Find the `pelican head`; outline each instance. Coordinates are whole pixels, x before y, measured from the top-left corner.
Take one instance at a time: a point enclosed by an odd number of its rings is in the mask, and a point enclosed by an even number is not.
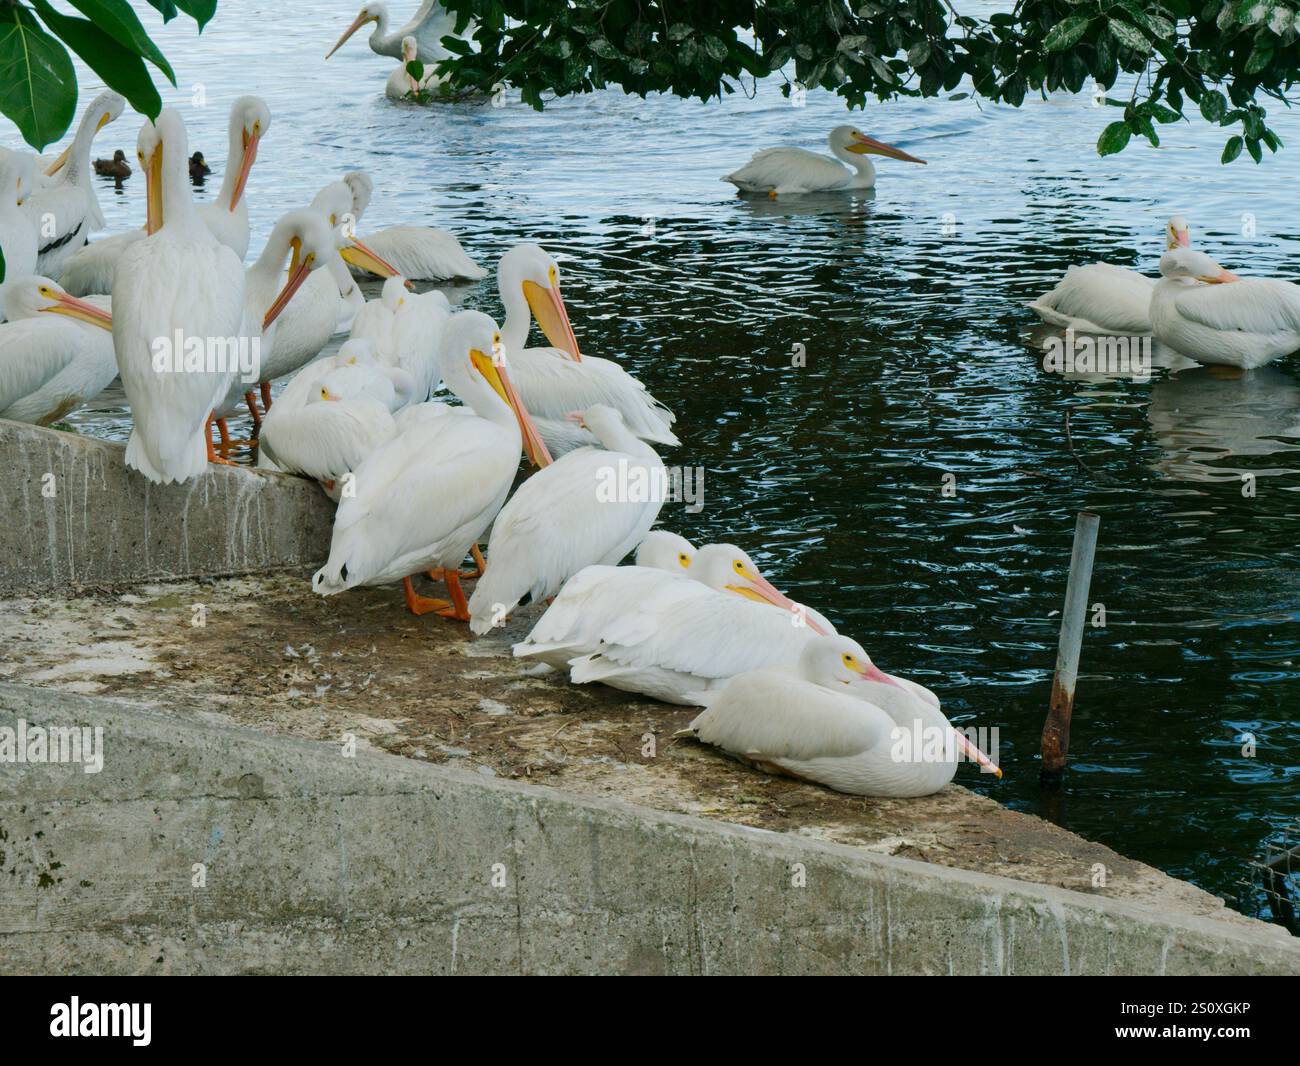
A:
[[[253,165],[261,139],[269,129],[271,118],[268,106],[261,98],[254,96],[242,96],[235,100],[231,109],[229,127],[230,160],[238,159],[239,163],[235,183],[231,190],[229,210],[235,212],[244,193],[250,171]]]
[[[861,645],[849,638],[839,635],[819,637],[808,642],[800,655],[799,668],[803,677],[810,682],[829,688],[858,685],[866,681],[898,686],[897,681],[876,667]]]
[[[566,352],[576,361],[581,361],[581,355],[560,290],[560,272],[558,264],[544,249],[534,244],[519,244],[510,249],[501,259],[498,269],[498,285],[503,303],[509,305],[520,291],[544,334],[551,345]]]
[[[1160,264],[1160,272],[1165,278],[1189,284],[1197,283],[1218,284],[1234,282],[1240,280],[1238,276],[1226,270],[1207,254],[1185,247],[1176,247],[1163,254]]]
[[[1166,250],[1171,250],[1179,247],[1190,248],[1190,228],[1186,219],[1180,215],[1175,215],[1168,220],[1166,232]]]
[[[12,190],[5,197],[12,197],[11,201],[15,206],[21,205],[32,190],[35,177],[35,158],[28,153],[21,153],[0,147],[0,187]]]
[[[355,221],[360,221],[373,196],[374,188],[374,181],[364,170],[358,170],[344,173],[342,180],[351,192],[352,198],[351,210]]]
[[[91,103],[84,114],[76,137],[93,139],[94,135],[105,126],[119,117],[126,106],[126,98],[111,90],[106,90],[98,95]],[[58,173],[67,163],[71,156],[76,138],[74,142],[69,144],[44,171],[45,175],[51,177]]]
[[[137,156],[146,180],[146,232],[154,235],[165,223],[165,210],[170,207],[165,201],[165,175],[172,174],[186,182],[188,148],[187,135],[184,123],[177,111],[171,108],[163,108],[156,120],[142,124],[137,140]]]
[[[491,405],[500,402],[512,410],[519,425],[523,446],[531,462],[540,468],[553,462],[548,450],[511,381],[508,357],[502,342],[500,329],[490,317],[478,311],[461,311],[449,318],[444,329],[439,361],[442,377],[450,389],[480,416],[487,417]],[[491,392],[482,388],[485,383]]]
[[[391,401],[393,390],[391,381],[362,364],[347,364],[332,370],[322,379],[319,389],[307,399],[307,403],[328,402],[346,402],[369,399],[387,405]]]
[[[833,154],[842,159],[845,152],[855,155],[874,154],[905,161],[921,164],[927,162],[902,150],[871,137],[851,125],[842,125],[834,128],[829,135],[828,142]]]
[[[637,548],[635,565],[659,569],[674,573],[683,573],[689,569],[696,555],[696,549],[689,541],[679,535],[666,530],[654,530],[645,537]]]
[[[361,366],[378,364],[378,350],[373,338],[352,338],[345,342],[340,348],[335,357],[337,365],[341,366],[346,365]]]
[[[364,26],[371,22],[376,22],[376,33],[381,33],[387,22],[387,9],[383,3],[375,2],[367,4],[360,9],[355,19],[327,54],[325,59],[329,58],[355,33]]]
[[[408,35],[402,38],[401,46],[402,58],[404,62],[409,63],[415,61],[417,54],[417,43],[414,36]]]
[[[112,318],[109,312],[86,301],[72,296],[50,279],[38,274],[12,280],[3,286],[4,308],[10,320],[33,319],[46,313],[69,317],[112,331]]]
[[[308,209],[287,212],[276,224],[267,243],[267,249],[274,258],[277,273],[287,255],[289,262],[286,282],[264,316],[263,329],[268,329],[294,296],[313,270],[327,263],[336,250],[334,237],[317,212]]]
[[[734,544],[707,544],[698,550],[689,570],[691,576],[716,591],[732,593],[754,601],[770,604],[790,613],[794,625],[795,621],[806,617],[804,610],[778,590],[762,575],[750,557]],[[808,618],[805,623],[817,633],[823,632],[819,624]]]

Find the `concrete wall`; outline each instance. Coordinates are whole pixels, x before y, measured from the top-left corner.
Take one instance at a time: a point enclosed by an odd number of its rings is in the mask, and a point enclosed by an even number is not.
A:
[[[302,479],[243,468],[213,466],[202,476],[183,485],[156,486],[125,466],[123,444],[0,420],[0,558],[0,596],[85,583],[111,583],[183,575],[196,576],[252,572],[324,561],[328,553],[333,507],[317,486]]]
[[[924,973],[1091,974],[1300,973],[1300,945],[1277,929],[1166,915],[1101,898],[522,785],[379,754],[344,757],[341,749],[165,715],[99,698],[0,684],[0,723],[103,726],[106,764],[97,776],[69,766],[0,764],[0,971],[11,974],[120,972],[679,973]],[[193,887],[194,863],[206,864],[206,887]],[[807,886],[791,885],[799,863]]]

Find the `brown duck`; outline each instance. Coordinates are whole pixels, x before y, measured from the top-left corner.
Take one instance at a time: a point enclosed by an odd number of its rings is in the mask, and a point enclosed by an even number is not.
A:
[[[119,183],[132,175],[132,169],[126,160],[125,152],[119,149],[114,152],[112,159],[95,159],[93,165],[96,175],[115,178]]]
[[[197,184],[202,182],[205,177],[211,173],[211,168],[207,165],[202,152],[195,151],[189,159],[189,171],[192,182]]]

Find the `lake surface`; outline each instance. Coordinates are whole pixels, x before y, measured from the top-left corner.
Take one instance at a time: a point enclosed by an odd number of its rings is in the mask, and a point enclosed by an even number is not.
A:
[[[816,92],[793,108],[773,80],[716,104],[604,94],[555,102],[539,115],[516,100],[418,108],[382,97],[392,60],[373,55],[360,35],[326,64],[321,59],[356,11],[352,1],[311,5],[226,0],[201,38],[184,17],[157,34],[182,86],[169,94],[214,169],[206,196],[220,187],[229,101],[248,91],[265,96],[274,115],[249,186],[256,253],[276,217],[349,168],[367,167],[378,189],[362,229],[414,221],[450,228],[485,266],[520,239],[543,243],[564,265],[566,299],[584,351],[618,359],[677,412],[683,445],[667,461],[705,469],[705,507],[697,515],[671,504],[662,521],[699,542],[727,539],[746,547],[784,590],[822,610],[886,667],[934,687],[954,720],[1000,728],[1001,783],[963,768],[957,780],[1019,809],[1051,814],[1072,829],[1260,912],[1248,864],[1269,844],[1300,839],[1300,364],[1294,356],[1246,376],[1223,377],[1203,368],[1157,369],[1151,381],[1072,378],[1043,372],[1037,319],[1023,307],[1072,264],[1102,259],[1155,273],[1166,218],[1186,214],[1196,242],[1234,271],[1293,278],[1300,274],[1300,224],[1294,202],[1300,151],[1300,119],[1276,107],[1276,128],[1291,148],[1264,163],[1217,164],[1225,133],[1194,123],[1160,128],[1165,144],[1099,160],[1093,144],[1117,111],[1094,107],[1087,96],[1028,100],[1020,110],[949,100],[879,104],[846,120],[929,161],[925,168],[884,159],[876,194],[747,202],[718,180],[760,148],[785,143],[817,149],[845,113],[839,99]],[[1076,512],[1088,508],[1102,516],[1091,602],[1104,604],[1106,625],[1086,633],[1065,793],[1051,800],[1039,793],[1037,757]],[[106,184],[100,197],[111,230],[142,222],[144,184],[137,174],[119,194]],[[119,392],[71,419],[82,431],[123,439],[128,428]],[[129,113],[98,136],[96,155],[133,149],[138,121]],[[455,300],[500,315],[494,281],[449,290]],[[203,83],[207,106],[192,106],[192,84]],[[1255,757],[1242,756],[1245,732],[1255,737]]]

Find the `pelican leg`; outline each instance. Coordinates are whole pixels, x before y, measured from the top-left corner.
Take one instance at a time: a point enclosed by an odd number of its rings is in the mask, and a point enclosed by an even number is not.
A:
[[[467,600],[460,584],[460,575],[458,570],[448,570],[445,579],[452,602],[446,606],[436,611],[440,616],[450,618],[464,622],[468,622],[470,618]]]
[[[471,554],[476,568],[472,571],[465,571],[459,570],[455,571],[459,578],[470,580],[480,578],[485,570],[486,562],[477,544],[473,544],[471,548]],[[444,580],[448,571],[441,569],[426,570],[426,576],[433,580]]]
[[[420,616],[435,611],[440,612],[453,606],[450,601],[420,596],[414,590],[411,577],[407,576],[403,581],[406,604],[411,613]]]
[[[260,383],[260,390],[262,401],[264,411],[269,412],[272,402],[271,384],[268,380]]]
[[[236,465],[229,460],[216,454],[212,441],[212,428],[214,420],[214,413],[210,413],[204,427],[204,435],[208,462],[224,465]],[[218,420],[218,426],[224,441],[227,435],[223,420]]]
[[[262,416],[258,406],[257,395],[253,390],[249,390],[244,395],[245,401],[249,409],[252,422],[252,432],[251,436],[254,441],[259,437],[262,420]]]

